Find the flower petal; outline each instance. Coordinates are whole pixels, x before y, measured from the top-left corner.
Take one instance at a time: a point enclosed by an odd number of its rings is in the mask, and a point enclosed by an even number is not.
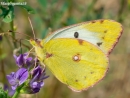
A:
[[[22,55],[25,57],[29,54],[27,52]]]
[[[39,73],[38,73],[32,78],[33,79],[29,82],[32,83],[36,81],[38,81],[38,77]]]
[[[41,82],[39,83],[40,87],[44,86],[44,82]]]
[[[32,82],[31,84],[30,82],[30,87],[34,89],[35,88],[39,88],[40,89],[43,85],[44,87],[44,82]]]
[[[32,57],[28,57],[27,59],[28,61],[32,61]]]
[[[33,77],[38,74],[38,77],[40,77],[42,70],[42,68],[38,65],[33,71],[32,77],[33,75]]]
[[[15,90],[14,90],[10,88],[9,88],[8,92],[9,96],[13,96],[15,92]]]
[[[15,85],[16,84],[15,81],[14,74],[16,73],[12,72],[10,75],[6,75],[6,76],[8,80],[11,85]]]
[[[17,56],[15,55],[13,55],[15,59],[16,62],[17,60]]]
[[[12,90],[16,90],[16,89],[18,85],[18,84],[11,86]]]
[[[29,66],[31,65],[32,57],[30,57],[25,60],[25,64]]]
[[[38,82],[34,82],[29,85],[33,88],[37,88]]]
[[[29,67],[31,65],[32,57],[28,57],[28,53],[24,53],[23,56],[24,60],[24,64],[28,65]]]
[[[42,73],[39,80],[42,81],[47,78],[50,76],[44,76],[47,74],[43,73]]]
[[[20,54],[17,59],[17,63],[20,68],[24,63],[24,59],[23,56],[24,58],[23,54]]]
[[[20,68],[16,73],[15,76],[19,81],[19,85],[20,85],[26,81],[29,75],[28,71],[26,71],[28,70],[24,68]]]
[[[35,89],[31,89],[33,90],[33,94],[39,92],[40,88],[33,88]]]

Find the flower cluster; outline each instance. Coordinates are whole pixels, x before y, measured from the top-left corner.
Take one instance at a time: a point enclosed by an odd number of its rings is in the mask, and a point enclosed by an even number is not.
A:
[[[49,77],[47,76],[46,75],[45,70],[41,67],[39,63],[35,62],[38,60],[33,60],[33,58],[32,57],[28,57],[28,53],[23,53],[25,54],[21,54],[18,56],[14,55],[15,60],[17,65],[18,65],[19,68],[18,71],[14,72],[10,73],[12,74],[7,75],[7,78],[11,86],[11,90],[12,88],[11,92],[13,91],[12,95],[13,93],[14,95],[14,92],[18,89],[16,88],[22,87],[21,92],[32,94],[39,92],[40,88],[43,87],[44,83],[43,80]],[[32,68],[29,67],[32,66]]]
[[[33,93],[39,92],[40,88],[44,85],[43,80],[49,77],[47,76],[45,76],[45,70],[42,70],[41,66],[38,65],[35,69],[33,69],[31,73],[32,73],[32,80],[30,82],[30,86],[32,89]]]

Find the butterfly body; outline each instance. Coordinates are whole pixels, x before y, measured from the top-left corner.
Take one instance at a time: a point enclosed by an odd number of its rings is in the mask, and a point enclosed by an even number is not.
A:
[[[122,30],[122,28],[120,24],[114,21],[108,20],[98,20],[96,21],[88,22],[75,25],[61,29],[55,32],[43,40],[39,41],[31,40],[30,43],[35,47],[35,51],[37,56],[41,63],[42,63],[47,66],[50,70],[55,76],[55,77],[63,83],[67,85],[72,89],[75,91],[81,91],[87,89],[95,84],[101,80],[105,76],[108,69],[108,62],[109,62],[108,58],[109,54],[117,42],[119,37],[120,37]]]

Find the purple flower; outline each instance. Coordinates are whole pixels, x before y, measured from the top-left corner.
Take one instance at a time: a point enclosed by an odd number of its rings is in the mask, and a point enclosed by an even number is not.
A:
[[[30,86],[33,92],[34,93],[35,93],[39,92],[40,88],[44,86],[44,84],[43,80],[49,77],[44,75],[46,75],[45,71],[46,70],[42,71],[43,69],[39,66],[38,66],[31,72],[32,76],[32,80],[30,82]]]
[[[15,91],[16,90],[12,90],[12,88],[6,84],[4,84],[4,91],[8,90],[6,91],[8,91],[8,95],[10,96],[14,95]]]
[[[8,94],[9,96],[13,96],[16,90],[12,90],[12,88],[9,88],[8,90]]]
[[[24,83],[27,79],[29,75],[28,71],[26,71],[28,70],[24,68],[20,68],[17,72],[13,72],[9,75],[7,75],[7,78],[9,82],[11,85],[12,90],[15,90],[17,87],[18,86]]]
[[[28,67],[29,66],[31,65],[32,57],[28,57],[28,53],[23,53],[25,54],[21,54],[18,56],[14,55],[14,56],[16,63],[19,67],[23,67],[25,63]]]

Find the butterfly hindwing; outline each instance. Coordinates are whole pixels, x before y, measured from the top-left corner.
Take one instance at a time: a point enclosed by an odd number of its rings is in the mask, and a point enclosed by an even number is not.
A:
[[[108,61],[107,57],[99,48],[92,44],[83,40],[67,38],[60,38],[56,39],[53,39],[48,42],[45,44],[44,45],[44,53],[45,57],[42,62],[43,63],[47,66],[56,77],[59,80],[63,83],[67,85],[72,89],[76,91],[81,91],[90,87],[97,83],[100,80],[104,77],[108,68]],[[44,57],[40,57],[38,58],[42,58]],[[43,56],[42,54],[41,56]]]

